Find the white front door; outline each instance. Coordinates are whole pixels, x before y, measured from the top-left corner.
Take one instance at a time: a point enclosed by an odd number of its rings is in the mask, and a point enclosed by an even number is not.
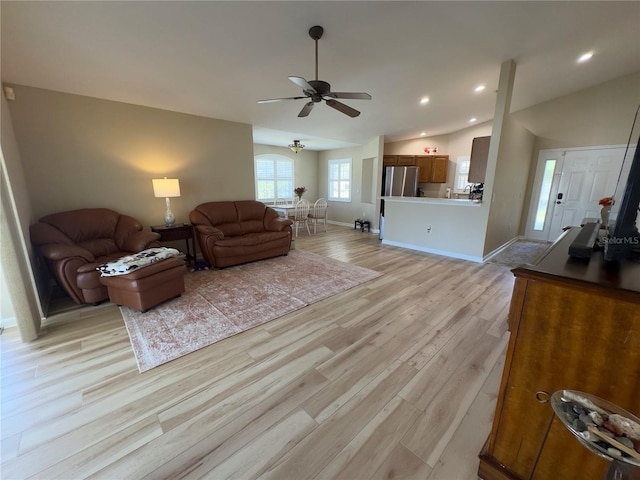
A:
[[[561,150],[542,150],[539,154],[529,211],[525,234],[526,239],[548,241],[555,203],[554,202],[557,194],[560,178],[562,174],[562,168],[565,152]]]
[[[538,194],[538,206],[530,210],[527,232],[529,238],[553,241],[562,233],[562,229],[567,226],[579,226],[584,218],[600,218],[600,207],[597,201],[604,196],[613,196],[624,155],[624,147],[601,147],[597,148],[584,148],[561,151],[541,151],[538,164],[538,171],[542,165],[547,165],[547,174],[537,172],[535,190]],[[554,173],[550,183],[544,184],[544,176],[548,181],[550,164],[546,157],[556,158]],[[542,229],[535,227],[537,214],[538,218],[538,227],[540,227],[540,211],[545,206],[549,217],[544,221]],[[541,201],[547,198],[547,204]]]
[[[624,148],[612,148],[608,149],[567,151],[564,161],[562,173],[556,197],[553,216],[549,234],[549,240],[553,240],[561,234],[563,226],[579,226],[584,218],[600,218],[600,207],[597,201],[606,196],[613,196],[624,156]]]

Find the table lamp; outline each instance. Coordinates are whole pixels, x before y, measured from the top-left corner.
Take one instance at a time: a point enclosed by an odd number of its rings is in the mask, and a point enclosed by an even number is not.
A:
[[[170,197],[180,197],[179,179],[168,179],[165,177],[162,179],[152,179],[154,194],[155,197],[164,197],[166,201],[166,212],[164,218],[165,226],[171,226],[175,224],[175,217],[170,208]]]

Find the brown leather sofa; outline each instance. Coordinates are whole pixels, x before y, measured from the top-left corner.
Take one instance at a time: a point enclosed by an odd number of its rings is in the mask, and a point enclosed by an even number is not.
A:
[[[212,267],[221,268],[287,254],[290,249],[292,233],[290,220],[280,217],[276,211],[257,201],[248,200],[246,201],[234,201],[210,202],[199,205],[190,213],[189,218],[194,227],[202,254]]]
[[[159,234],[143,230],[143,226],[133,218],[105,208],[75,210],[51,214],[44,217],[30,227],[31,242],[35,248],[45,259],[51,271],[58,283],[77,304],[95,304],[109,298],[107,287],[100,282],[100,272],[96,269],[99,265],[158,245]]]

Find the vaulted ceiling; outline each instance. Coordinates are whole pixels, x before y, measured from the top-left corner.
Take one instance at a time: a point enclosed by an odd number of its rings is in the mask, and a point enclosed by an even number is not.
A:
[[[514,58],[517,68],[512,107],[514,111],[640,70],[640,2],[481,2],[382,2],[246,1],[17,2],[1,1],[2,81],[233,121],[254,125],[254,142],[284,146],[298,138],[310,149],[320,150],[361,143],[381,134],[389,141],[448,133],[467,127],[472,116],[481,122],[492,118],[501,62]],[[314,41],[308,35],[309,28],[319,24],[326,30],[319,42],[319,79],[329,82],[335,91],[369,92],[373,100],[343,100],[362,114],[353,119],[321,103],[306,118],[296,117],[306,100],[258,104],[259,99],[302,95],[302,90],[287,79],[292,75],[315,79]],[[592,60],[578,64],[577,57],[586,52],[593,52]],[[473,90],[480,85],[487,87],[480,94]],[[418,103],[423,96],[430,98],[427,104]]]

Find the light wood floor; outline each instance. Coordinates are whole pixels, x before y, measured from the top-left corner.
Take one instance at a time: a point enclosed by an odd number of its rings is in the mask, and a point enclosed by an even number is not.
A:
[[[457,480],[476,479],[479,452],[490,429],[507,344],[506,319],[513,281],[509,268],[490,264],[483,265],[381,245],[376,235],[330,225],[328,232],[296,238],[296,247],[383,272],[380,278],[139,375],[119,309],[109,304],[70,312],[49,320],[39,340],[23,345],[14,328],[1,335],[2,478],[199,479],[400,479]]]

